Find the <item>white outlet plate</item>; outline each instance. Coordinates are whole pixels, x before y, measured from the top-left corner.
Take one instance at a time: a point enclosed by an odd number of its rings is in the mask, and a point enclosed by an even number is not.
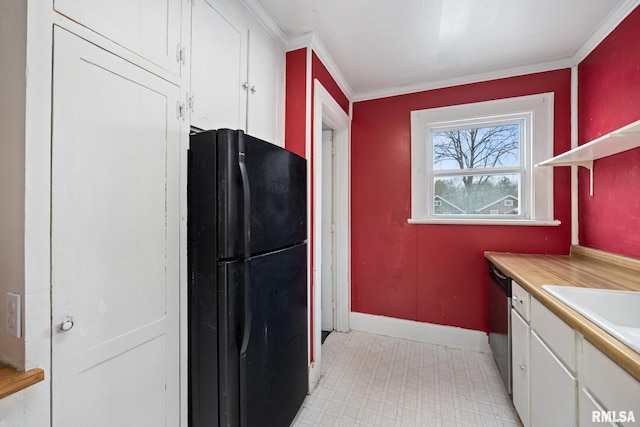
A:
[[[12,337],[21,338],[22,334],[22,308],[21,295],[16,293],[8,292],[7,295],[6,315],[7,313],[6,326],[7,331]]]

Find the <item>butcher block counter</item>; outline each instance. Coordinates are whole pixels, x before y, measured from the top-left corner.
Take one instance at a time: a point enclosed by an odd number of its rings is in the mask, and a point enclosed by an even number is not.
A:
[[[624,344],[541,288],[546,284],[590,288],[640,291],[640,259],[626,257],[579,246],[572,246],[570,255],[538,255],[495,252],[486,252],[485,256],[511,277],[534,297],[608,356],[635,378],[640,380],[640,354]]]

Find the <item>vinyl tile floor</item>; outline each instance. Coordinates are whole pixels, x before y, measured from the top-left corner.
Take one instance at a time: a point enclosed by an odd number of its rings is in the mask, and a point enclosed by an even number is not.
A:
[[[347,426],[351,427],[392,426],[420,427],[424,426],[487,427],[507,426],[520,427],[520,422],[502,382],[496,365],[490,354],[448,348],[441,346],[353,331],[348,333],[331,333],[322,346],[322,376],[315,390],[307,396],[292,424],[293,427],[324,426]]]

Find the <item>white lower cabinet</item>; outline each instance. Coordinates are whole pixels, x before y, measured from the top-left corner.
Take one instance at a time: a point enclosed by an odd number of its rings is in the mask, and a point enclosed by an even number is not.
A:
[[[535,298],[530,297],[530,311],[526,310],[529,294],[518,286],[513,289],[522,296],[523,305],[514,305],[511,311],[512,339],[513,402],[524,427],[621,426],[631,426],[640,424],[640,382],[568,325]],[[525,316],[530,313],[530,320]]]
[[[529,379],[530,329],[529,325],[518,313],[514,308],[511,312],[512,338],[512,391],[513,403],[523,424],[524,427],[530,427],[530,408]]]
[[[583,339],[580,355],[580,369],[579,374],[581,391],[580,396],[580,426],[605,425],[637,426],[640,422],[640,382],[628,373],[593,345],[587,341]]]
[[[531,336],[531,349],[530,358],[531,374],[530,378],[531,418],[531,427],[570,427],[576,425],[577,385],[577,380],[536,333],[532,331]]]
[[[605,421],[603,422],[605,410],[589,392],[587,389],[581,388],[579,395],[579,400],[578,404],[579,410],[579,426],[583,427],[588,426],[618,426],[613,421],[609,422]]]

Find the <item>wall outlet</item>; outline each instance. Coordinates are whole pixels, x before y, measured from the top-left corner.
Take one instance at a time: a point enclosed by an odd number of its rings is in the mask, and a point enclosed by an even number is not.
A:
[[[22,310],[21,295],[16,293],[8,292],[7,295],[7,311],[6,328],[8,334],[17,338],[21,338],[22,334]]]

